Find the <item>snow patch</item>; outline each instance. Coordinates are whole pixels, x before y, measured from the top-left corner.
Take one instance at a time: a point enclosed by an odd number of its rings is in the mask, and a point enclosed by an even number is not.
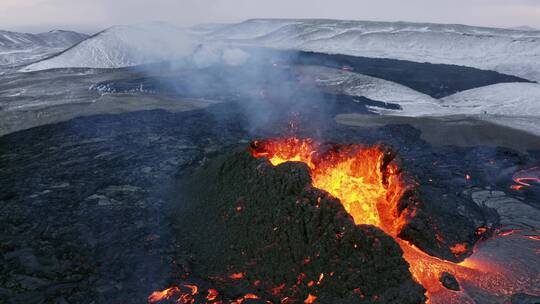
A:
[[[540,85],[535,83],[501,83],[493,85],[478,88],[460,92],[441,99],[443,105],[451,110],[457,107],[460,111],[472,114],[506,115],[523,116],[529,116],[536,117],[540,116]]]
[[[441,99],[439,104],[428,107],[424,107],[420,105],[400,103],[402,110],[393,110],[371,107],[372,110],[380,114],[385,115],[415,117],[427,116],[438,117],[460,115],[475,117],[475,118],[506,126],[540,136],[540,85],[535,83],[501,83],[493,85],[473,89],[454,94]]]

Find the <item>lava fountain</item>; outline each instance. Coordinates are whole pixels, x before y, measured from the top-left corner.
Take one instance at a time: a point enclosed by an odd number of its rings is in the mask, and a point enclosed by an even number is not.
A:
[[[399,204],[403,194],[414,180],[409,179],[403,174],[399,172],[400,168],[394,161],[389,161],[386,150],[380,146],[369,147],[358,145],[322,145],[310,139],[286,138],[252,142],[250,152],[254,157],[267,159],[275,166],[287,162],[302,162],[308,166],[314,187],[324,190],[339,199],[356,224],[367,224],[377,226],[395,239],[404,252],[403,256],[410,266],[410,271],[417,282],[424,286],[430,303],[476,303],[463,289],[451,291],[441,284],[441,274],[446,273],[455,277],[461,286],[492,295],[504,297],[524,289],[520,284],[496,265],[477,259],[467,259],[460,263],[454,263],[427,254],[415,246],[397,236],[407,219],[415,215],[415,208],[405,208]]]
[[[335,197],[340,199],[345,209],[352,217],[356,224],[367,224],[381,227],[392,234],[399,230],[399,223],[394,221],[397,212],[396,207],[406,187],[399,174],[396,174],[398,170],[396,163],[386,163],[385,158],[385,152],[380,146],[366,147],[358,145],[340,146],[323,146],[310,139],[287,138],[280,140],[257,141],[252,143],[251,150],[253,156],[259,158],[266,158],[275,166],[285,162],[301,162],[306,164],[310,170],[313,187],[326,191]]]

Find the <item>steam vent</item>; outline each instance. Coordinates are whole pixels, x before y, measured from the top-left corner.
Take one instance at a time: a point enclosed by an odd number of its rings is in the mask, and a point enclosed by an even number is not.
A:
[[[180,267],[192,281],[194,275],[202,281],[201,286],[188,285],[154,293],[148,300],[152,302],[183,297],[184,302],[239,303],[246,301],[267,303],[424,303],[429,295],[451,287],[460,290],[454,275],[460,268],[455,262],[469,253],[467,242],[460,246],[435,240],[445,238],[433,227],[416,190],[417,182],[403,170],[401,160],[392,149],[383,145],[374,146],[321,144],[309,139],[286,138],[255,141],[246,149],[223,155],[205,164],[180,182],[180,192],[183,202],[178,216],[180,225],[177,232],[190,255]],[[421,222],[423,230],[418,229]]]

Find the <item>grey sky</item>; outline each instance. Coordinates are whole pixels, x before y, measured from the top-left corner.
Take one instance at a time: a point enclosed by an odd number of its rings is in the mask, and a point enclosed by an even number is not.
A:
[[[263,1],[257,0],[0,0],[0,29],[36,32],[59,28],[94,32],[115,24],[125,24],[161,20],[181,25],[210,22],[233,22],[245,19],[266,17],[277,18],[328,18],[361,20],[410,21],[446,23],[458,23],[489,26],[509,27],[527,25],[540,28],[540,0],[267,0]]]

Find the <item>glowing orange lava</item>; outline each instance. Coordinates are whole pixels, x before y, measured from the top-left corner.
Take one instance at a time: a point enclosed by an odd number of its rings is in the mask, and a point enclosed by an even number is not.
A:
[[[513,179],[516,184],[511,186],[512,189],[517,190],[521,190],[525,187],[530,187],[533,183],[538,184],[540,185],[540,167],[534,167],[529,169],[523,170],[517,172],[513,175]]]
[[[340,199],[345,209],[353,218],[356,224],[369,224],[382,227],[389,231],[397,231],[399,224],[388,219],[395,219],[393,207],[401,197],[404,188],[397,174],[397,165],[389,164],[383,168],[385,153],[380,146],[366,147],[358,145],[341,146],[336,150],[323,151],[322,147],[317,143],[309,139],[288,138],[280,140],[271,140],[253,143],[252,154],[257,158],[265,157],[275,166],[285,162],[303,162],[309,167],[313,186],[326,191],[335,197]]]
[[[162,303],[169,303],[171,302],[179,304],[195,304],[199,303],[212,304],[241,304],[251,300],[257,300],[261,299],[258,295],[250,293],[246,294],[239,298],[227,301],[220,300],[220,295],[218,291],[214,289],[208,289],[205,296],[204,294],[200,295],[198,286],[190,284],[182,284],[179,286],[174,286],[162,291],[155,291],[149,296],[147,300],[149,304]]]
[[[254,142],[251,148],[252,156],[259,158],[266,158],[275,166],[287,162],[301,162],[306,164],[310,170],[313,186],[326,191],[333,196],[339,199],[356,224],[369,224],[377,226],[393,237],[401,247],[404,253],[404,259],[409,263],[411,272],[416,281],[426,288],[429,303],[475,303],[463,292],[450,291],[443,286],[439,280],[442,273],[447,272],[455,276],[460,283],[470,283],[474,286],[488,291],[492,294],[500,296],[508,295],[516,291],[515,284],[498,269],[493,266],[478,260],[469,259],[457,264],[431,256],[406,241],[400,239],[396,236],[403,224],[398,218],[396,207],[407,186],[402,175],[398,172],[399,168],[392,162],[386,163],[385,154],[390,153],[379,146],[369,147],[358,145],[324,147],[310,139],[287,138]],[[467,250],[465,244],[458,244],[451,248],[453,252],[460,253]],[[415,212],[405,210],[401,212]]]
[[[160,301],[165,300],[170,298],[177,293],[181,292],[180,291],[178,287],[173,287],[160,291],[156,291],[151,294],[148,298],[148,302],[151,303],[156,303]]]

